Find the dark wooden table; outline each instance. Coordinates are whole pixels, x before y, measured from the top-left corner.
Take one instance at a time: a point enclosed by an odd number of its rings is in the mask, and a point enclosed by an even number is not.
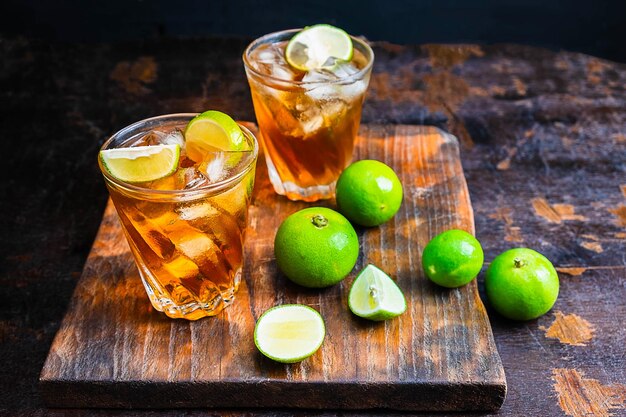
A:
[[[462,159],[475,211],[477,235],[484,247],[487,263],[507,247],[528,246],[545,253],[560,270],[561,293],[552,313],[529,323],[513,323],[488,310],[510,390],[499,416],[626,416],[626,66],[580,54],[509,45],[407,46],[375,43],[376,64],[363,116],[363,122],[437,125],[455,134],[463,143]],[[173,411],[45,410],[37,391],[37,378],[100,222],[107,195],[96,164],[97,150],[108,134],[134,121],[159,114],[217,108],[240,119],[255,120],[240,57],[247,40],[229,39],[167,40],[111,44],[50,44],[34,40],[0,38],[0,103],[2,152],[0,194],[0,409],[5,416],[103,415],[163,416],[248,415],[255,411]],[[258,413],[267,416],[294,414],[284,410]]]

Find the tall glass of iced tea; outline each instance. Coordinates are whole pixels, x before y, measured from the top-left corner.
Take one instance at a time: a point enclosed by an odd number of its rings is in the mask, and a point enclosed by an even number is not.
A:
[[[132,150],[140,147],[148,157],[155,155],[158,149],[175,149],[179,159],[170,174],[158,179],[145,182],[127,182],[115,177],[100,153],[99,164],[147,293],[154,308],[173,318],[195,319],[216,314],[232,302],[242,276],[244,232],[247,224],[247,213],[254,181],[258,147],[255,137],[245,126],[240,126],[243,139],[236,153],[211,148],[195,160],[189,158],[184,129],[195,114],[171,114],[147,119],[133,124],[117,132],[102,146],[102,150],[119,149]]]
[[[336,180],[342,171],[351,161],[354,143],[359,126],[363,100],[369,82],[374,56],[371,48],[362,40],[352,37],[353,53],[350,60],[338,60],[329,62],[323,67],[304,71],[293,67],[285,58],[285,50],[291,38],[302,30],[298,29],[268,34],[252,42],[245,51],[243,58],[264,151],[270,179],[276,192],[294,200],[313,201],[332,197]]]

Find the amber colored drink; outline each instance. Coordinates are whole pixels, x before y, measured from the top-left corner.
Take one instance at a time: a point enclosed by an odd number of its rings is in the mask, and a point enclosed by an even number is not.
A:
[[[291,30],[267,35],[254,41],[244,53],[244,61],[256,116],[260,131],[270,178],[276,192],[294,200],[313,201],[332,197],[336,180],[345,167],[350,163],[360,121],[363,101],[369,81],[374,54],[368,44],[353,37],[354,55],[351,61],[338,63],[331,68],[303,72],[290,67],[283,56],[288,40],[299,30]]]
[[[182,156],[177,171],[168,177],[147,183],[129,184],[113,178],[102,168],[103,175],[149,298],[154,308],[173,318],[195,319],[216,314],[233,301],[242,275],[244,234],[247,223],[247,211],[254,182],[255,168],[258,147],[254,137],[244,126],[242,129],[250,145],[249,150],[234,158],[230,155],[214,154],[202,163],[197,164],[185,157],[183,130],[193,114],[163,116],[138,122],[117,133],[103,145],[103,149],[164,143],[174,140],[182,144]],[[207,165],[212,163],[211,171],[207,171]]]

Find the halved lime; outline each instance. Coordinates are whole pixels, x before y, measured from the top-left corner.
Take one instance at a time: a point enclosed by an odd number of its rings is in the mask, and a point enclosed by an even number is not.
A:
[[[207,156],[216,152],[238,152],[247,150],[247,142],[241,129],[233,119],[224,113],[217,111],[211,110],[200,114],[192,119],[188,124],[184,132],[187,156],[194,161],[199,163],[205,160]]]
[[[327,24],[319,24],[313,26],[307,27],[292,37],[287,46],[285,52],[285,58],[289,64],[297,70],[304,71],[321,68],[328,65],[334,65],[336,60],[351,61],[353,54],[353,45],[350,36],[343,30]]]
[[[323,319],[317,311],[305,305],[293,304],[275,306],[263,313],[256,323],[254,334],[254,340],[257,347],[262,354],[273,360],[283,363],[293,363],[301,361],[314,354],[320,347],[325,336],[325,327]]]
[[[395,282],[386,274],[381,270],[375,266],[370,264],[358,275],[351,287],[348,298],[348,305],[351,311],[356,315],[370,320],[379,321],[390,319],[398,316],[405,312],[406,308],[406,301],[402,292]]]
[[[180,147],[177,143],[172,145],[165,145],[143,146],[102,150],[99,155],[103,166],[114,177],[125,182],[134,183],[153,181],[165,177],[174,173],[177,169],[180,155]]]

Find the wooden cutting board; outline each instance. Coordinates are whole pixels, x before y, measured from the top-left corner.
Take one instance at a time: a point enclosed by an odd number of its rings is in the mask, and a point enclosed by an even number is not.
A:
[[[396,171],[406,190],[402,207],[393,220],[377,228],[358,228],[361,252],[355,270],[340,284],[324,290],[308,290],[291,283],[278,272],[273,257],[273,239],[278,226],[287,215],[312,204],[292,202],[273,193],[263,159],[259,163],[247,237],[244,277],[234,303],[218,316],[193,322],[170,319],[151,308],[114,211],[110,201],[86,265],[40,376],[41,393],[48,407],[130,407],[153,408],[199,407],[271,407],[347,409],[384,408],[402,410],[496,410],[502,405],[506,392],[505,376],[475,281],[462,288],[450,290],[437,287],[425,278],[421,266],[421,250],[433,236],[452,227],[474,232],[473,213],[459,155],[457,139],[433,127],[400,125],[363,125],[354,158],[382,160]],[[325,319],[328,333],[321,349],[309,359],[294,365],[277,364],[259,354],[252,339],[255,320],[269,307],[287,303],[302,303],[317,309]],[[347,292],[358,271],[371,262],[389,273],[405,293],[409,307],[404,315],[389,322],[373,323],[353,316],[347,308]],[[322,204],[334,207],[332,201]]]

